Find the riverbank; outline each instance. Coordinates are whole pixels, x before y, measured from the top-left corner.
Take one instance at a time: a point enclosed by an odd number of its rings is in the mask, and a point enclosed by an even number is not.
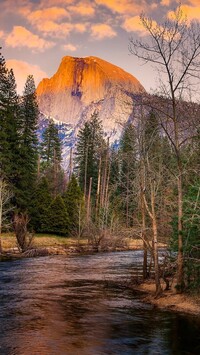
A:
[[[142,292],[142,301],[146,303],[150,303],[156,307],[167,310],[190,314],[200,317],[200,296],[195,295],[195,296],[187,294],[176,294],[175,287],[175,281],[170,290],[164,291],[165,284],[162,284],[163,292],[159,298],[155,298],[155,284],[154,280],[149,280],[137,286],[133,286],[133,290],[137,290]]]
[[[82,238],[78,241],[77,237],[65,237],[53,235],[41,234],[36,234],[34,238],[33,243],[31,249],[36,251],[36,257],[41,251],[41,255],[45,254],[56,255],[60,254],[67,255],[73,253],[95,252],[98,251],[116,251],[137,250],[141,250],[143,247],[143,242],[141,239],[137,239],[129,237],[123,238],[113,236],[102,239],[100,243],[97,245],[94,240],[86,238]],[[4,254],[20,254],[17,246],[16,239],[13,233],[2,234],[2,247]],[[159,247],[164,247],[164,244],[159,244]],[[27,257],[29,254],[27,251]]]

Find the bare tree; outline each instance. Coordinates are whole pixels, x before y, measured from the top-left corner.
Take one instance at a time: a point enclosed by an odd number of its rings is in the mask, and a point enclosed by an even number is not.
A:
[[[178,196],[177,200],[178,212],[178,259],[177,282],[177,292],[181,292],[184,285],[184,277],[183,238],[183,226],[182,222],[183,216],[183,162],[181,152],[182,137],[180,131],[180,119],[179,112],[177,108],[179,101],[187,98],[188,90],[188,86],[193,89],[199,77],[200,63],[200,28],[199,23],[193,22],[189,24],[182,11],[180,5],[174,12],[169,19],[162,24],[156,24],[152,19],[147,17],[143,13],[141,16],[141,21],[150,38],[146,41],[139,41],[132,39],[130,41],[130,52],[142,60],[146,63],[151,63],[157,67],[159,71],[160,85],[161,90],[160,94],[169,100],[170,109],[167,114],[170,124],[164,124],[163,127],[168,138],[173,148],[176,159],[176,168],[177,172],[176,176]],[[171,126],[173,129],[171,132]]]
[[[33,235],[33,234],[28,232],[28,224],[30,220],[27,214],[25,213],[17,213],[19,214],[15,214],[13,220],[13,226],[17,241],[17,243],[19,251],[24,252],[30,248],[32,244],[34,236]]]
[[[2,227],[4,227],[8,226],[7,219],[8,215],[13,209],[13,208],[9,203],[11,199],[13,196],[13,194],[9,187],[9,186],[6,181],[2,178],[0,178],[0,253],[2,253],[2,242],[1,237]]]

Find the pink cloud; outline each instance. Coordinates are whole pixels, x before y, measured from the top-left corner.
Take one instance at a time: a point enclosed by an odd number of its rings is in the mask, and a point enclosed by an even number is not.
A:
[[[64,7],[55,7],[55,6],[48,8],[41,9],[34,11],[29,10],[31,9],[24,8],[20,10],[22,15],[37,29],[37,31],[41,32],[43,36],[48,37],[53,37],[62,39],[69,35],[70,31],[75,31],[81,33],[85,32],[87,27],[87,23],[74,23],[71,19],[71,14],[70,16],[69,10],[79,13],[82,15],[91,14],[93,13],[93,8],[86,4],[86,7],[80,4],[75,7],[68,7],[67,11]]]
[[[93,37],[98,40],[102,40],[102,39],[115,37],[117,34],[109,25],[105,24],[96,24],[91,26],[91,31],[92,37]]]
[[[95,0],[98,5],[102,5],[108,8],[113,12],[116,12],[120,14],[134,14],[139,13],[146,8],[147,4],[148,5],[146,0],[139,0],[141,1],[133,0]]]
[[[194,20],[200,20],[200,8],[200,4],[199,1],[197,5],[199,5],[199,6],[194,6],[182,5],[181,7],[183,12],[187,17],[189,21]],[[193,4],[195,5],[195,3],[193,0]]]
[[[0,38],[3,38],[4,37],[4,33],[1,29],[0,31]]]
[[[191,7],[190,5],[182,4],[181,7],[182,10],[184,15],[186,15],[188,20],[190,21],[195,20],[200,20],[200,5],[199,0],[190,0]],[[173,11],[169,11],[167,15],[169,19],[174,17],[174,13]]]
[[[69,18],[69,13],[65,10],[67,9],[57,7],[53,6],[55,7],[46,8],[41,10],[37,10],[29,13],[28,18],[31,23],[37,25],[38,22],[49,21],[57,21],[64,18]]]
[[[125,20],[122,26],[127,32],[136,32],[141,36],[147,35],[148,33],[142,24],[140,18],[140,16],[135,16],[125,19]],[[157,24],[156,21],[152,21],[153,28],[154,26],[155,28]]]
[[[6,61],[7,68],[9,69],[13,69],[15,76],[17,84],[17,90],[19,94],[22,94],[24,87],[25,82],[28,75],[33,74],[36,85],[45,77],[47,77],[47,75],[39,66],[35,65],[33,65],[24,61],[21,61],[13,59],[10,59]]]
[[[77,46],[74,45],[70,43],[69,44],[63,45],[62,48],[64,51],[68,51],[73,52],[77,50]]]
[[[73,27],[71,23],[65,23],[57,24],[56,22],[50,21],[43,21],[45,22],[38,23],[37,28],[44,36],[53,36],[57,38],[60,38],[68,36]]]
[[[171,0],[161,0],[161,3],[160,4],[164,6],[169,6],[171,2]]]
[[[76,6],[69,6],[69,11],[76,14],[80,16],[93,16],[95,12],[94,6],[92,6],[92,4],[80,2],[79,4],[76,4]]]
[[[6,41],[6,45],[14,48],[19,47],[27,47],[33,50],[43,51],[54,46],[54,42],[47,41],[34,34],[28,30],[24,27],[20,26],[14,26],[14,27],[11,33],[7,36]]]

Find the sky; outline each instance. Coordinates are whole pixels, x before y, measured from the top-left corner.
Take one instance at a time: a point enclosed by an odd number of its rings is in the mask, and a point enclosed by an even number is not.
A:
[[[156,74],[150,65],[144,66],[138,59],[131,55],[128,48],[130,39],[145,38],[145,33],[139,18],[142,11],[156,22],[162,22],[170,12],[178,6],[180,0],[0,0],[0,41],[1,51],[6,60],[7,68],[13,68],[17,82],[18,93],[22,92],[27,75],[33,74],[36,84],[45,77],[51,77],[57,70],[62,58],[66,55],[76,57],[97,56],[118,66],[135,76],[148,92],[153,92],[157,85]],[[200,0],[182,0],[182,9],[187,14],[188,20],[200,20]]]

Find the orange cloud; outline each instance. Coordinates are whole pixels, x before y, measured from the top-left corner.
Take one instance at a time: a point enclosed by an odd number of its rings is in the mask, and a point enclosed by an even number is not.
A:
[[[171,2],[171,0],[161,0],[161,1],[160,5],[167,6],[169,6]]]
[[[102,5],[110,9],[111,11],[120,13],[121,14],[132,14],[139,13],[146,8],[147,4],[148,3],[144,0],[137,1],[131,0],[95,0],[98,5]]]
[[[55,21],[57,21],[61,20],[64,18],[69,18],[69,14],[64,8],[56,7],[51,7],[49,8],[43,9],[27,13],[27,15],[26,16],[30,23],[34,26],[46,36],[49,35],[53,35],[58,38],[61,37],[68,35],[71,29],[71,24],[65,23],[60,24]]]
[[[182,5],[181,7],[184,14],[186,14],[187,17],[189,21],[194,20],[200,20],[200,7],[200,3],[198,3],[199,6],[196,6],[192,7],[194,6]]]
[[[26,81],[27,76],[31,74],[32,76],[33,74],[36,85],[45,77],[47,77],[47,75],[39,66],[30,64],[26,62],[13,59],[11,59],[6,61],[6,66],[7,64],[8,69],[13,69],[15,76],[17,84],[17,90],[19,94],[23,94],[22,93],[24,89],[24,85]]]
[[[63,8],[55,7],[50,7],[52,8],[47,8],[40,10],[34,11],[29,13],[28,18],[31,23],[37,25],[38,22],[47,21],[57,21],[66,17],[70,18],[69,17],[69,13]]]
[[[87,30],[88,24],[89,23],[83,23],[85,24],[81,23],[75,23],[77,24],[73,24],[73,30],[74,30],[79,33],[83,33]]]
[[[53,36],[59,38],[65,37],[69,35],[69,34],[72,29],[72,24],[68,23],[57,24],[56,22],[50,21],[44,21],[46,22],[42,22],[37,25],[37,29],[42,32],[44,36]]]
[[[105,38],[111,38],[117,35],[117,34],[109,25],[105,24],[94,24],[96,25],[92,25],[91,28],[92,37],[93,37],[98,40],[101,40]]]
[[[25,28],[21,26],[14,26],[14,27],[11,33],[7,36],[6,41],[6,45],[14,48],[19,47],[27,47],[33,50],[36,50],[43,51],[54,46],[53,42],[46,41],[38,36],[34,34]]]
[[[86,30],[87,26],[86,22],[85,24],[73,24],[68,22],[59,24],[55,22],[51,21],[45,21],[43,22],[42,22],[37,25],[37,29],[46,37],[47,36],[53,36],[56,38],[64,38],[69,35],[71,31],[74,31],[80,33],[84,33]]]
[[[93,6],[91,4],[87,3],[84,3],[80,2],[82,3],[75,5],[77,6],[69,6],[69,11],[76,14],[80,16],[93,16],[95,12],[95,10]]]
[[[144,36],[148,34],[148,33],[142,24],[141,19],[140,21],[140,16],[136,16],[128,18],[124,21],[124,22],[122,26],[127,32],[138,32],[139,35]],[[158,26],[157,25],[156,21],[152,21],[153,28],[154,27]]]
[[[144,31],[145,33],[145,30],[142,24],[141,23],[140,17],[139,16],[136,16],[128,18],[123,22],[125,23],[121,26],[128,32],[134,32],[134,31],[143,33]]]
[[[87,23],[81,23],[65,22],[62,20],[66,18],[69,20],[70,16],[71,17],[68,11],[61,7],[52,7],[50,8],[42,9],[35,11],[30,12],[30,9],[24,8],[21,10],[21,14],[27,18],[31,25],[35,26],[38,31],[42,33],[43,36],[48,37],[53,36],[56,38],[64,38],[69,35],[70,31],[75,31],[81,33],[85,32],[87,27]],[[87,6],[85,7],[82,5],[77,5],[75,11],[75,6],[73,10],[75,13],[76,9],[78,14],[80,12],[83,14],[92,13],[91,11],[92,7]],[[68,9],[69,11],[69,6]],[[71,9],[72,11],[72,6]]]
[[[191,5],[196,6],[200,6],[199,0],[188,0]]]
[[[77,50],[77,46],[74,45],[69,43],[70,44],[63,45],[62,48],[63,50],[73,52]]]
[[[43,8],[54,6],[55,6],[55,2],[57,6],[59,5],[63,6],[66,5],[70,5],[74,3],[74,0],[40,0],[40,7]]]
[[[199,0],[197,1],[193,0],[189,2],[195,5],[197,3],[198,6],[181,5],[181,9],[182,9],[184,15],[186,15],[188,20],[190,21],[195,20],[200,20],[200,8]],[[169,11],[167,15],[169,19],[172,18],[173,20],[174,16],[174,12],[173,11]]]
[[[1,29],[0,34],[0,38],[3,38],[4,37],[4,33]]]

